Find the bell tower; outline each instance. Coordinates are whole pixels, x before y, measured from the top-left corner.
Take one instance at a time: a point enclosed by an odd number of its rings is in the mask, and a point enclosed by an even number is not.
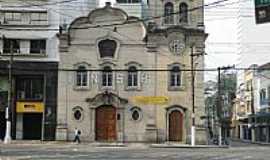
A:
[[[160,16],[162,18],[157,18],[154,20],[158,26],[162,26],[162,28],[171,26],[175,26],[177,25],[189,27],[196,28],[204,27],[203,18],[203,11],[204,9],[203,4],[203,0],[147,0],[148,6],[149,7],[148,12],[149,17],[158,17]],[[194,10],[191,10],[195,8],[199,8]]]

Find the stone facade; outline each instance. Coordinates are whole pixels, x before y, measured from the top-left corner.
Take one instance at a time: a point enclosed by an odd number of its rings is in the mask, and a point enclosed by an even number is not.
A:
[[[195,53],[203,52],[206,35],[203,29],[178,25],[163,27],[154,22],[146,24],[133,17],[129,17],[124,11],[107,5],[103,8],[94,10],[86,17],[79,17],[71,23],[67,33],[58,34],[60,42],[59,49],[60,59],[59,68],[58,91],[57,140],[71,140],[75,137],[73,131],[77,126],[82,132],[81,137],[83,141],[102,141],[135,142],[154,142],[177,141],[184,143],[190,143],[191,118],[192,107],[191,88],[190,56],[192,46]],[[203,81],[203,72],[196,72],[195,84],[196,136],[197,143],[206,143],[205,131],[201,117],[204,116]],[[196,68],[204,68],[204,58],[203,56],[196,58]],[[132,67],[137,69],[133,72],[128,69]],[[174,72],[175,67],[181,69]],[[100,122],[101,117],[104,121]]]

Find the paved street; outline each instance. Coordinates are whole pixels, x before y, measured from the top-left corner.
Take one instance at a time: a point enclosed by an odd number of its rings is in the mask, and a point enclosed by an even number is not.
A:
[[[0,160],[57,160],[65,159],[80,160],[85,160],[89,159],[94,160],[103,160],[107,159],[116,160],[121,160],[128,159],[137,160],[141,159],[146,160],[211,160],[270,160],[270,146],[252,145],[241,143],[233,143],[231,148],[192,148],[150,148],[146,145],[141,145],[137,144],[126,147],[96,147],[92,145],[86,144],[82,144],[78,145],[69,143],[58,144],[52,143],[38,144],[18,144],[6,145],[0,144],[1,148],[1,156]]]

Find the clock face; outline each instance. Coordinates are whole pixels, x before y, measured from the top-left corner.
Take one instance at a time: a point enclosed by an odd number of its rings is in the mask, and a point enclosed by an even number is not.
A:
[[[178,55],[182,53],[183,53],[183,52],[185,48],[185,43],[181,42],[183,41],[178,40],[174,40],[170,42],[169,47],[170,51],[175,54]]]

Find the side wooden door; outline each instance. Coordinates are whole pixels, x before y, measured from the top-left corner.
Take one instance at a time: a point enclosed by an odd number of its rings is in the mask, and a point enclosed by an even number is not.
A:
[[[170,113],[169,118],[169,141],[182,141],[183,129],[183,116],[181,112],[179,111],[174,111]]]
[[[105,140],[106,138],[107,133],[106,129],[106,125],[105,118],[106,120],[105,114],[105,110],[102,108],[100,107],[96,109],[96,128],[95,126],[96,130],[95,128],[96,132],[96,140],[99,141]]]
[[[107,140],[110,141],[115,141],[116,139],[116,111],[114,107],[110,107],[112,108],[108,108],[107,111]]]

